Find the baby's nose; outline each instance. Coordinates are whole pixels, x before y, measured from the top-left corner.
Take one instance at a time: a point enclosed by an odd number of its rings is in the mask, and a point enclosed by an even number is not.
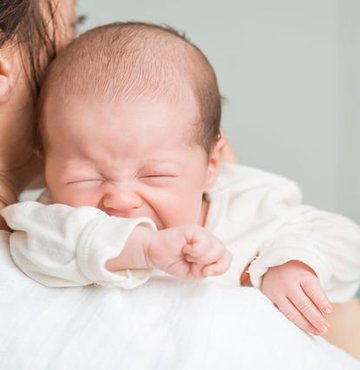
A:
[[[127,214],[130,212],[141,207],[143,203],[142,197],[129,185],[124,185],[110,184],[107,188],[102,200],[102,205],[105,209],[111,209],[116,212],[117,215],[125,217],[130,217],[132,216]]]

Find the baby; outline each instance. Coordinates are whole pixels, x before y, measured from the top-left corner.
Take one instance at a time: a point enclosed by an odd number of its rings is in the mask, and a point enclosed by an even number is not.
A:
[[[220,133],[221,101],[215,74],[204,54],[195,46],[172,29],[141,23],[119,23],[96,28],[82,35],[63,51],[51,66],[45,79],[40,98],[37,146],[44,163],[50,206],[28,201],[8,207],[1,213],[13,231],[10,239],[11,253],[15,262],[29,276],[48,286],[71,286],[91,284],[132,288],[145,282],[157,269],[178,277],[200,278],[212,275],[226,283],[235,285],[246,284],[259,287],[288,318],[301,328],[315,334],[325,333],[330,326],[324,316],[332,310],[327,296],[334,302],[346,301],[356,292],[360,279],[360,229],[345,218],[301,205],[301,195],[295,183],[281,177],[244,166],[220,163],[220,153],[223,143]],[[228,248],[233,256],[232,263]]]

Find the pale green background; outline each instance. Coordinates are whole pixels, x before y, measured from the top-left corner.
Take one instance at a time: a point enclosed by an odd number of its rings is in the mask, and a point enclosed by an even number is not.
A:
[[[296,180],[303,189],[305,201],[327,210],[338,211],[360,222],[360,104],[360,0],[224,0],[220,1],[202,0],[131,0],[127,1],[109,0],[79,0],[79,11],[87,15],[88,19],[82,30],[100,24],[118,20],[141,20],[169,24],[185,32],[207,55],[217,71],[222,94],[227,98],[224,108],[223,125],[243,163],[279,173]]]

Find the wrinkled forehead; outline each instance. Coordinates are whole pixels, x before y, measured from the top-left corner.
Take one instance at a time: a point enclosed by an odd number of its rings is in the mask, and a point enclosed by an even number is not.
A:
[[[58,94],[54,91],[44,102],[40,121],[43,141],[46,146],[51,145],[52,138],[58,135],[65,136],[70,139],[80,141],[87,135],[83,133],[100,133],[110,130],[114,132],[129,135],[134,139],[145,136],[150,141],[157,131],[168,130],[169,135],[176,135],[189,143],[193,143],[200,119],[200,110],[197,102],[191,94],[183,94],[176,99],[165,94],[159,95],[144,94],[120,96],[115,97],[110,95],[97,96],[90,94]]]

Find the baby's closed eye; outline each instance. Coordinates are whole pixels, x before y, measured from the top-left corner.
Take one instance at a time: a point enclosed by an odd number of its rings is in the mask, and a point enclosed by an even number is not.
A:
[[[159,184],[159,185],[168,183],[174,180],[177,176],[173,174],[167,173],[145,173],[147,174],[143,174],[140,176],[140,180],[148,184],[155,185]]]
[[[71,186],[77,186],[86,187],[97,186],[103,183],[104,181],[104,179],[100,178],[83,178],[85,179],[81,179],[71,180],[66,182],[66,185]]]

